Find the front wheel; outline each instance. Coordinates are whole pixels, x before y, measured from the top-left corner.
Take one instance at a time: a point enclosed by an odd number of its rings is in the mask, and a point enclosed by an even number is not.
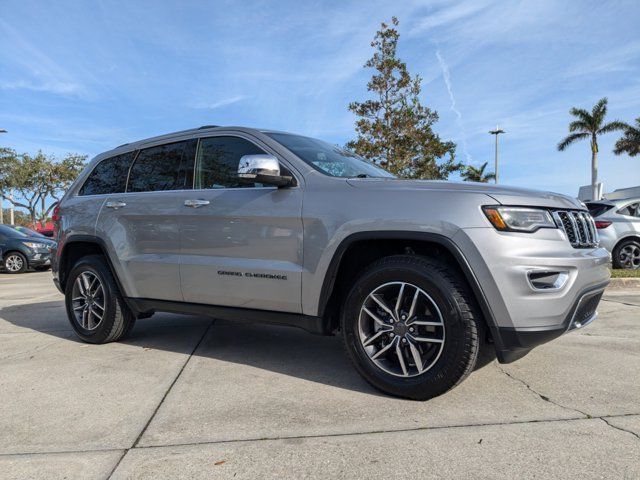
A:
[[[5,256],[4,260],[4,264],[5,270],[9,273],[14,274],[23,273],[27,270],[28,266],[28,262],[26,258],[22,253],[18,252],[10,252]]]
[[[442,394],[461,382],[474,368],[478,356],[481,319],[467,285],[453,266],[430,258],[412,255],[399,255],[384,258],[376,262],[360,275],[346,298],[342,311],[341,324],[346,348],[357,370],[372,385],[385,393],[418,400],[425,400]]]
[[[90,343],[107,343],[122,339],[129,333],[135,321],[135,317],[124,302],[117,285],[108,265],[102,256],[93,255],[81,258],[71,271],[66,282],[65,295],[65,302],[68,318],[74,330],[81,339]]]

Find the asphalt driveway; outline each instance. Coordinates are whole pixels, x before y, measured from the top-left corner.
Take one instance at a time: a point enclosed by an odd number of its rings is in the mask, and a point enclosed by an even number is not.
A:
[[[379,394],[360,379],[346,357],[338,337],[317,337],[292,328],[230,323],[204,318],[162,314],[138,322],[129,341],[99,346],[79,343],[67,322],[61,295],[53,288],[50,272],[16,275],[0,274],[0,477],[5,478],[389,478],[640,478],[640,292],[609,293],[601,305],[599,319],[586,329],[565,336],[511,365],[487,364],[450,393],[428,402],[405,401]]]

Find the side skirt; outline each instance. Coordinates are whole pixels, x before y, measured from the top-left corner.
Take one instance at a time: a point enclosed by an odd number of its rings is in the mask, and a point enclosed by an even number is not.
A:
[[[293,313],[210,305],[202,304],[127,297],[125,300],[130,308],[135,312],[136,316],[143,317],[157,311],[191,315],[198,315],[212,317],[218,319],[233,321],[240,321],[289,326],[301,328],[311,333],[321,335],[331,335],[328,321],[320,317]]]

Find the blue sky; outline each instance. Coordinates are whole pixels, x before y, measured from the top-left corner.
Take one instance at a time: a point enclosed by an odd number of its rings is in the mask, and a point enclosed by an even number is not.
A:
[[[498,124],[508,132],[501,139],[501,183],[577,194],[577,186],[590,182],[590,153],[588,143],[576,144],[560,154],[554,146],[566,133],[570,106],[590,107],[602,96],[610,98],[609,118],[631,122],[640,115],[640,6],[637,0],[617,1],[480,0],[457,2],[437,0],[413,1],[239,2],[171,1],[55,1],[3,0],[0,20],[0,127],[10,131],[0,137],[0,145],[30,152],[41,150],[61,156],[70,151],[92,155],[132,140],[206,124],[241,125],[282,129],[319,137],[341,144],[352,138],[354,118],[347,110],[349,101],[367,98],[366,83],[371,73],[361,67],[372,53],[370,42],[381,21],[397,16],[400,21],[400,55],[412,73],[423,76],[423,102],[441,114],[435,131],[458,144],[458,157],[474,166],[493,159],[493,143],[488,131]],[[617,132],[601,139],[600,174],[606,191],[640,183],[640,160],[611,154]]]

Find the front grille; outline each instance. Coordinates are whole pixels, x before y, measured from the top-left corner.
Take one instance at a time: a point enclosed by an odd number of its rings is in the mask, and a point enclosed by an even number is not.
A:
[[[556,222],[564,231],[569,241],[574,248],[592,248],[598,246],[598,236],[594,221],[590,214],[584,211],[572,211],[574,210],[562,211],[558,210],[553,212],[553,216]]]
[[[569,329],[579,328],[591,322],[595,316],[597,307],[601,299],[603,291],[583,296],[573,316]]]

